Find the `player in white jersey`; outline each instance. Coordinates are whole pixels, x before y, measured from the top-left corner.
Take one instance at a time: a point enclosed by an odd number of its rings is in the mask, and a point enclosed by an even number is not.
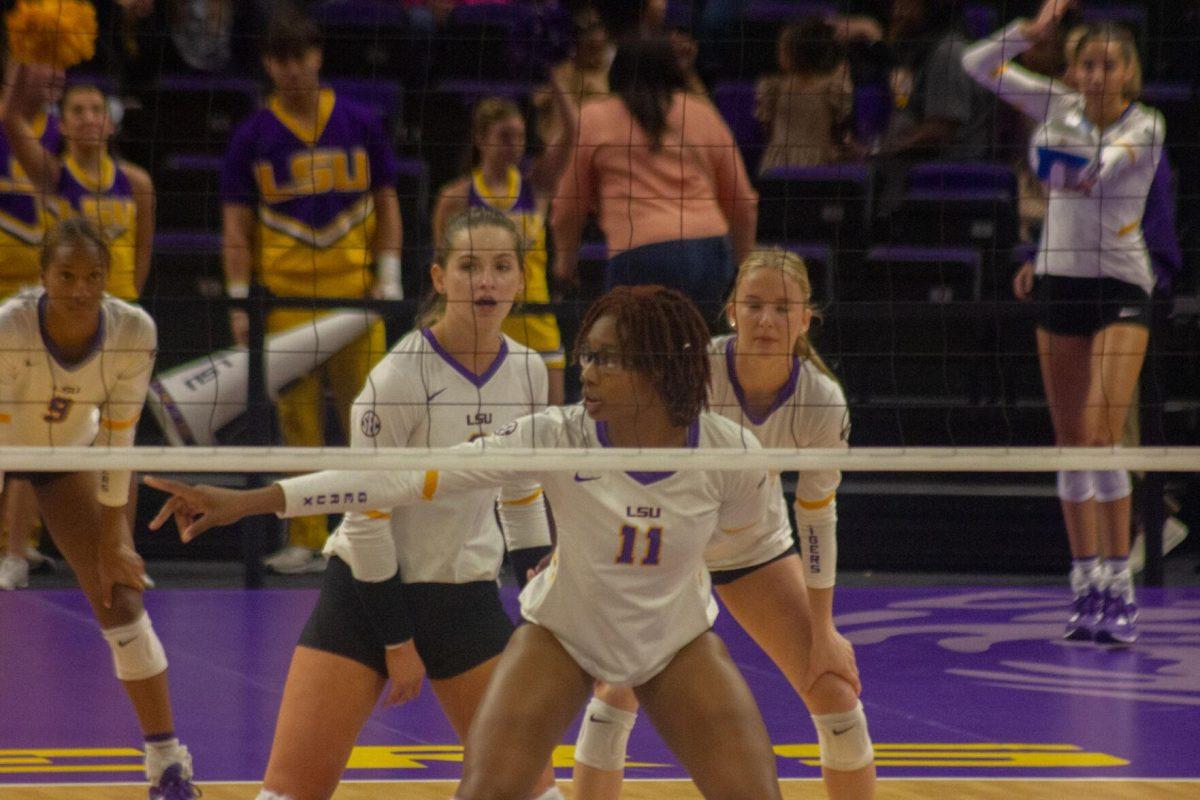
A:
[[[315,800],[333,795],[357,738],[390,679],[387,701],[395,705],[415,697],[426,674],[449,722],[463,741],[514,624],[501,606],[496,580],[504,554],[504,540],[495,523],[497,488],[487,487],[412,507],[382,508],[347,514],[324,548],[330,557],[318,600],[294,650],[260,798]],[[507,217],[491,209],[472,209],[451,217],[430,273],[437,300],[418,328],[401,339],[371,372],[351,411],[352,447],[446,447],[475,439],[546,406],[547,371],[539,355],[502,335],[501,327],[522,286],[520,232]],[[519,577],[551,549],[549,529],[540,486],[528,480],[502,488],[500,512],[512,562]],[[560,798],[548,763],[531,797]]]
[[[759,525],[779,526],[767,513],[772,485],[765,473],[755,471],[664,473],[592,471],[583,463],[578,471],[537,474],[555,511],[559,543],[549,566],[527,585],[520,598],[526,622],[511,637],[469,734],[459,798],[518,797],[527,791],[587,697],[594,679],[632,687],[663,737],[706,797],[780,798],[771,744],[750,692],[711,626],[717,612],[703,555],[714,530],[743,531],[749,542],[757,541]],[[678,293],[658,286],[620,287],[594,303],[584,319],[575,353],[583,369],[583,404],[526,417],[468,446],[477,448],[758,447],[752,435],[721,416],[704,411],[709,374],[707,326],[693,305]],[[147,478],[149,484],[173,493],[151,526],[173,517],[185,539],[250,513],[294,514],[319,499],[353,510],[413,503],[463,491],[524,480],[524,474],[499,470],[444,473],[323,473],[286,480],[263,490],[236,491]]]
[[[81,217],[61,222],[44,237],[41,265],[42,286],[18,294],[0,306],[0,445],[125,447],[131,445],[150,379],[157,345],[155,324],[144,311],[104,293],[110,254],[100,231]],[[129,472],[24,472],[33,485],[50,536],[75,573],[111,649],[115,673],[132,701],[146,740],[146,773],[151,782],[150,798],[188,800],[196,796],[191,783],[191,757],[175,736],[167,676],[167,658],[143,605],[144,564],[135,551],[126,513],[130,479]]]
[[[861,687],[851,645],[835,629],[832,612],[836,565],[836,490],[840,482],[839,470],[803,471],[797,474],[795,511],[804,557],[797,554],[779,476],[772,477],[771,516],[783,524],[762,530],[758,542],[749,543],[739,536],[717,537],[704,553],[717,593],[730,612],[781,669],[811,711],[818,735],[827,795],[837,800],[874,797],[875,771],[866,720],[858,695]],[[846,447],[849,422],[843,391],[806,337],[813,315],[810,280],[803,259],[780,249],[756,250],[741,264],[727,311],[736,334],[714,338],[709,349],[711,368],[710,409],[738,423],[768,448]],[[638,708],[632,693],[601,684],[584,717],[575,749],[574,796],[578,800],[606,800],[620,796],[628,737]]]
[[[1072,76],[1077,91],[1013,65],[1010,60],[1052,34],[1072,1],[1046,0],[1035,21],[1020,20],[968,49],[963,56],[964,67],[975,79],[1030,116],[1046,123],[1034,137],[1034,149],[1040,156],[1069,164],[1073,156],[1090,163],[1074,177],[1052,184],[1038,253],[1033,294],[1038,304],[1037,341],[1043,379],[1057,443],[1063,446],[1112,446],[1120,441],[1148,344],[1151,290],[1155,281],[1140,223],[1162,149],[1166,126],[1160,113],[1134,101],[1140,92],[1141,67],[1130,31],[1110,24],[1089,27],[1074,46]],[[1137,612],[1128,562],[1132,489],[1127,471],[1060,471],[1057,484],[1073,560],[1070,580],[1075,597],[1064,635],[1069,639],[1089,639],[1108,644],[1129,644],[1137,639]],[[1029,278],[1019,275],[1015,287],[1018,297],[1030,293]],[[1109,560],[1100,565],[1098,554],[1101,537]]]

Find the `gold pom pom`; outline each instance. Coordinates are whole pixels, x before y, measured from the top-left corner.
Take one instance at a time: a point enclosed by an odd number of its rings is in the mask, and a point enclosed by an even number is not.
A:
[[[89,59],[94,55],[97,30],[95,10],[91,4],[82,0],[22,0],[6,16],[10,58],[25,63],[48,64],[65,69]]]

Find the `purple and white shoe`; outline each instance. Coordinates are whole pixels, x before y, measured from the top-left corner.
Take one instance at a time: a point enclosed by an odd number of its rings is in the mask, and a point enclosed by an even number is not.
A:
[[[1139,613],[1136,603],[1125,599],[1122,595],[1114,595],[1105,592],[1103,610],[1100,622],[1094,633],[1094,641],[1101,644],[1118,645],[1130,645],[1138,639],[1138,631],[1136,625]]]
[[[156,784],[150,787],[149,794],[149,800],[195,800],[200,796],[200,792],[184,774],[184,768],[182,764],[177,763],[171,765],[164,771]]]
[[[1064,633],[1064,639],[1075,641],[1091,641],[1101,621],[1104,603],[1104,597],[1096,587],[1089,587],[1086,592],[1076,595],[1072,605],[1072,611],[1068,619]]]

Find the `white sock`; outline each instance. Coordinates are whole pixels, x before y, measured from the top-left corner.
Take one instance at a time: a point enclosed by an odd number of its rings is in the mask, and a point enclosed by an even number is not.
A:
[[[1127,557],[1122,559],[1107,559],[1105,563],[1106,590],[1115,596],[1121,596],[1126,603],[1132,603],[1134,599],[1134,589],[1132,575]]]
[[[1070,582],[1073,593],[1077,595],[1085,594],[1091,587],[1102,588],[1101,575],[1101,563],[1099,557],[1094,557],[1073,559],[1070,575]]]
[[[151,783],[156,783],[168,767],[177,763],[183,765],[183,777],[190,780],[192,776],[192,760],[186,747],[181,745],[177,737],[172,737],[159,741],[145,741],[145,748],[146,757],[145,764],[147,777]]]
[[[565,800],[564,796],[556,786],[552,786],[542,794],[532,800]]]

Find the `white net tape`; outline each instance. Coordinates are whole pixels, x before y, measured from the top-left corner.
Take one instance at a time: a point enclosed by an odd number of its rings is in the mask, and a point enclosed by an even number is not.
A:
[[[881,448],[855,447],[847,449],[762,449],[751,451],[735,448],[687,449],[545,449],[461,450],[445,448],[378,448],[369,450],[340,447],[312,448],[257,447],[180,448],[170,447],[94,448],[0,447],[0,464],[9,471],[45,471],[118,470],[226,473],[263,472],[304,472],[322,470],[501,470],[519,472],[571,471],[580,469],[618,471],[674,471],[764,469],[778,472],[835,469],[851,472],[1051,472],[1061,470],[1125,470],[1171,472],[1200,472],[1200,447],[1073,448],[1045,447]]]

